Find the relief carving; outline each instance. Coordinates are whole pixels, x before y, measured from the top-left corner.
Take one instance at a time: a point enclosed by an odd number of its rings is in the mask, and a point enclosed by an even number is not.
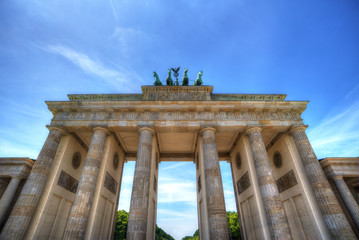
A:
[[[297,181],[294,173],[292,169],[291,171],[290,171],[281,177],[277,180],[276,179],[276,184],[278,188],[279,192],[280,193],[296,185],[297,185]]]
[[[117,188],[118,184],[116,180],[107,172],[106,171],[106,175],[104,183],[104,187],[106,188],[115,195],[116,195]]]
[[[285,113],[281,112],[267,113],[255,112],[150,112],[110,112],[112,113],[104,112],[60,112],[55,115],[54,120],[60,120],[58,121],[67,120],[96,120],[94,121],[103,120],[137,120],[141,121],[152,120],[252,120],[256,121],[263,120],[302,120],[300,114],[296,113],[288,112]]]
[[[78,181],[70,175],[67,173],[63,171],[61,171],[57,184],[58,185],[63,188],[73,193],[76,193],[77,188],[78,184]]]
[[[245,190],[249,188],[251,184],[250,183],[249,175],[247,171],[238,181],[237,183],[238,195],[239,195],[245,191]]]

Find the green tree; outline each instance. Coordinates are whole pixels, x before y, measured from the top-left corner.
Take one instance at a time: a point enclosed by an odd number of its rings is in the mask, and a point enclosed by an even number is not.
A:
[[[226,212],[227,217],[227,221],[229,230],[230,238],[232,240],[239,240],[241,239],[240,235],[240,231],[238,219],[238,215],[236,212],[232,212],[228,211],[229,212]]]
[[[117,213],[117,217],[116,221],[115,228],[114,240],[125,240],[126,238],[127,227],[128,223],[129,213],[124,210],[119,210]],[[156,225],[156,234],[155,239],[158,240],[175,240],[172,236],[168,234]]]
[[[232,240],[239,240],[241,239],[240,235],[240,231],[238,219],[238,216],[236,212],[226,212],[228,226],[229,230],[230,238]],[[199,240],[199,230],[196,230],[193,236],[187,236],[181,239],[184,240]]]
[[[168,234],[160,228],[159,228],[156,223],[156,233],[155,240],[175,240],[172,236]]]
[[[126,239],[126,235],[128,222],[129,213],[124,210],[119,210],[117,213],[117,217],[116,221],[115,228],[114,240],[121,240]]]

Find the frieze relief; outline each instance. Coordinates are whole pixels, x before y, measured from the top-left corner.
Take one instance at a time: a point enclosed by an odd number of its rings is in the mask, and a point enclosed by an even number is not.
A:
[[[155,121],[156,120],[302,120],[300,114],[296,112],[251,112],[245,111],[247,112],[60,112],[55,115],[54,120],[60,121],[67,120],[96,120],[94,121],[103,120],[137,120],[142,121],[151,120]]]
[[[57,184],[58,185],[63,188],[73,193],[77,193],[76,192],[78,185],[78,180],[77,180],[67,173],[63,171],[61,171]]]
[[[248,172],[247,172],[238,180],[237,185],[238,195],[239,195],[245,191],[245,190],[249,188],[251,184],[250,181]]]
[[[294,186],[298,184],[294,173],[292,169],[291,171],[290,171],[281,177],[277,180],[276,179],[276,184],[278,188],[279,192],[280,193],[284,192],[284,191],[289,189]]]
[[[106,173],[104,184],[104,187],[114,194],[116,195],[117,188],[118,184],[116,180],[107,172]]]

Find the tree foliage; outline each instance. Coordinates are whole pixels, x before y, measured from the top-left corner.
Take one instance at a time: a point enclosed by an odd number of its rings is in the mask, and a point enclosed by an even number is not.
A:
[[[238,219],[238,216],[236,212],[226,212],[227,217],[227,221],[229,230],[230,238],[232,240],[240,240],[240,231]],[[184,240],[199,240],[199,230],[196,230],[193,236],[187,236],[181,239]]]
[[[126,239],[126,235],[128,222],[129,213],[124,210],[119,210],[117,213],[117,217],[116,221],[115,228],[114,240],[121,240]]]
[[[114,240],[125,240],[126,238],[127,227],[128,223],[129,213],[124,210],[120,210],[117,212],[117,216],[115,228]],[[156,233],[155,240],[175,240],[172,236],[168,234],[156,225]]]
[[[172,236],[168,234],[160,228],[159,228],[156,223],[156,233],[155,240],[175,240]]]
[[[241,239],[240,235],[240,231],[238,219],[238,215],[236,212],[232,212],[228,211],[226,212],[228,225],[230,237],[231,240],[239,240]]]

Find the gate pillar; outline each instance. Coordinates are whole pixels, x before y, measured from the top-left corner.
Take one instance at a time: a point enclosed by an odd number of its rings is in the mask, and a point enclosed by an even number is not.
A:
[[[204,239],[229,239],[229,235],[228,228],[225,205],[223,189],[217,149],[215,135],[215,128],[204,128],[200,133],[202,137],[200,138],[197,165],[197,182],[199,221],[200,237]]]
[[[269,227],[272,239],[291,239],[291,235],[282,204],[277,186],[275,182],[272,170],[269,161],[267,153],[263,139],[261,133],[261,128],[257,127],[252,127],[247,129],[246,133],[249,137],[250,144],[257,176],[260,190],[263,201],[264,206]]]
[[[144,127],[139,129],[140,135],[136,160],[135,170],[131,198],[130,209],[126,240],[139,240],[154,239],[156,222],[156,211],[155,211],[157,203],[157,182],[156,173],[158,170],[157,166],[158,162],[154,163],[153,159],[158,159],[158,155],[155,150],[155,147],[153,143],[154,139],[153,140],[154,131],[152,128]],[[152,169],[156,166],[156,170]],[[153,185],[153,189],[150,187]]]

